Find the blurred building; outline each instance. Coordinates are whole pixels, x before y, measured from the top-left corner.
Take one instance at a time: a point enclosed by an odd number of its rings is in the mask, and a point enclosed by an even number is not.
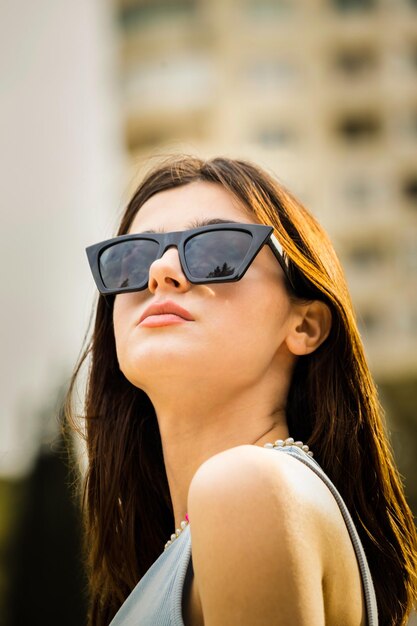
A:
[[[182,150],[208,156],[220,153],[252,159],[272,171],[315,213],[331,235],[345,268],[372,370],[380,381],[417,373],[417,0],[116,0],[120,48],[120,83],[126,144],[134,172],[153,154]]]
[[[56,435],[59,430],[62,395],[82,345],[95,292],[85,254],[84,247],[109,235],[119,201],[120,175],[125,161],[120,139],[120,118],[113,92],[114,26],[108,0],[41,0],[37,1],[0,2],[0,160],[2,175],[1,191],[0,268],[2,291],[0,385],[0,626],[85,624],[85,585],[81,561],[80,522],[66,455]]]
[[[120,138],[120,120],[114,86],[114,25],[107,0],[40,1],[18,0],[14,2],[0,2],[0,161],[2,173],[2,188],[0,244],[0,271],[2,288],[0,382],[0,476],[23,476],[33,463],[46,428],[50,434],[57,430],[56,408],[50,411],[47,425],[40,423],[38,414],[67,382],[81,348],[95,294],[84,249],[89,243],[103,239],[109,232],[119,200],[120,173],[124,167],[124,154]]]

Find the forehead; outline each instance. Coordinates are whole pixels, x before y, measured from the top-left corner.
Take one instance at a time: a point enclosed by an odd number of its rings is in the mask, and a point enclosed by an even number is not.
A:
[[[165,232],[188,229],[217,219],[234,221],[246,223],[258,223],[256,216],[228,191],[219,184],[202,181],[197,181],[186,185],[157,193],[144,203],[136,215],[129,231],[135,233],[151,230],[159,232]]]

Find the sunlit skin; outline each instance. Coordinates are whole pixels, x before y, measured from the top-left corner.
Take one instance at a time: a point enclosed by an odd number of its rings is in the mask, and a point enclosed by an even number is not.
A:
[[[285,415],[285,403],[292,371],[297,355],[310,351],[309,334],[301,331],[306,308],[292,303],[285,289],[283,271],[268,246],[264,246],[242,279],[238,282],[212,285],[193,285],[184,277],[176,248],[170,248],[150,267],[149,286],[144,291],[116,296],[114,310],[114,327],[120,368],[129,380],[148,394],[155,408],[163,445],[164,458],[177,528],[187,511],[187,497],[190,481],[196,470],[206,459],[223,450],[244,444],[262,445],[266,442],[289,436]],[[130,229],[131,234],[151,229],[169,231],[186,230],[194,220],[221,218],[248,223],[256,223],[255,217],[221,186],[204,182],[194,183],[159,193],[149,199],[139,210]],[[152,303],[167,300],[173,300],[192,314],[194,321],[165,326],[151,327],[138,326],[138,321],[145,308]]]
[[[327,488],[311,471],[294,459],[263,448],[264,443],[289,437],[285,408],[293,368],[298,358],[315,350],[328,336],[332,318],[326,306],[318,302],[302,303],[290,298],[285,288],[283,271],[269,247],[263,247],[240,282],[193,286],[182,272],[177,250],[172,246],[150,268],[148,288],[140,292],[116,295],[114,307],[114,328],[119,367],[130,382],[148,393],[157,415],[176,528],[190,511],[195,576],[185,603],[185,625],[199,626],[205,620],[207,624],[244,623],[254,625],[270,623],[276,604],[280,607],[281,624],[360,624],[363,613],[359,576],[352,545],[338,507]],[[139,209],[129,232],[186,230],[195,226],[196,220],[224,219],[256,224],[255,216],[218,184],[196,182],[156,194]],[[172,300],[192,314],[193,321],[169,319],[138,323],[149,304]],[[250,534],[252,550],[245,555],[247,568],[239,566],[240,543]],[[280,553],[285,560],[286,568],[272,555]],[[353,598],[348,607],[345,601],[346,593]],[[262,532],[254,533],[262,519]],[[223,546],[216,552],[208,544]],[[302,506],[305,516],[298,515]],[[259,554],[263,565],[259,570]]]

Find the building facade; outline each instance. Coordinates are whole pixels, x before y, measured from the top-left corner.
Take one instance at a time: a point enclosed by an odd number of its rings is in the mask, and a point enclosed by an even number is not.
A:
[[[206,156],[221,154],[252,159],[276,174],[314,213],[329,232],[345,269],[371,368],[380,380],[417,373],[417,1],[405,0],[118,0],[116,8],[120,54],[120,89],[125,141],[131,159],[132,173],[139,173],[149,156],[180,150]]]

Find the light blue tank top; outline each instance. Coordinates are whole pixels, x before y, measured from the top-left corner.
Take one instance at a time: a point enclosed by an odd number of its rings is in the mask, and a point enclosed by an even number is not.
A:
[[[135,587],[113,619],[110,626],[184,626],[182,615],[182,603],[183,593],[186,577],[193,576],[190,525],[187,525],[178,537],[157,559]],[[306,465],[320,477],[332,493],[340,509],[350,535],[357,559],[361,575],[364,594],[367,618],[367,626],[378,626],[378,618],[376,598],[371,575],[365,554],[358,534],[350,514],[341,496],[334,485],[321,468],[317,462],[296,446],[286,446],[275,450],[285,452],[298,459]]]

